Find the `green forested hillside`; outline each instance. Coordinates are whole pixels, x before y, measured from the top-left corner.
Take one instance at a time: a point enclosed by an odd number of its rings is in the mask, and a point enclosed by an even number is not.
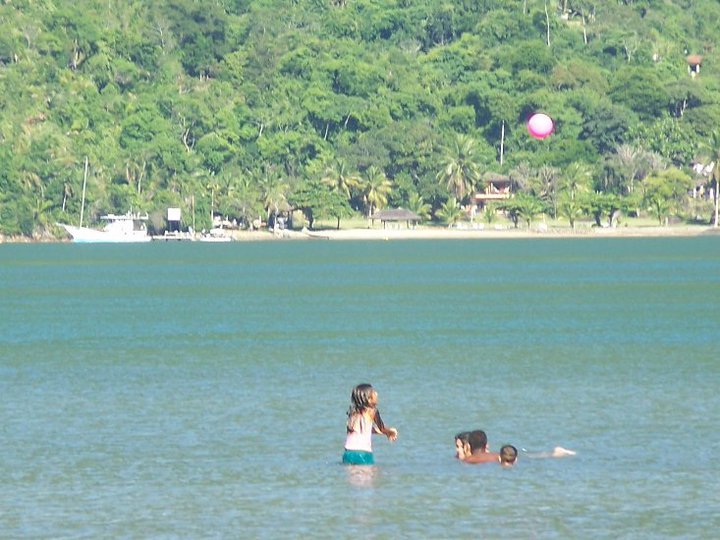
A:
[[[291,208],[302,209],[309,219],[370,212],[385,205],[425,210],[432,219],[451,221],[472,190],[481,189],[488,173],[508,174],[518,195],[505,209],[521,221],[542,211],[565,217],[602,216],[622,208],[658,217],[710,218],[713,201],[684,196],[697,183],[690,167],[695,159],[707,163],[720,151],[720,64],[716,47],[720,40],[720,3],[713,0],[47,0],[1,0],[0,13],[0,232],[9,235],[53,234],[55,222],[76,222],[79,216],[85,157],[89,163],[85,214],[92,221],[104,212],[148,211],[159,228],[167,206],[181,206],[186,223],[195,214],[198,228],[210,226],[210,211],[246,223]],[[541,142],[528,136],[524,122],[533,111],[544,111],[555,120],[555,134]],[[702,56],[699,73],[691,76],[688,56]]]

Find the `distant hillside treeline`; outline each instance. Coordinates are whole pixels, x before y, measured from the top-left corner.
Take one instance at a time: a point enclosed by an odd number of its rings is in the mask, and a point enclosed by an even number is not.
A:
[[[682,196],[692,184],[689,165],[718,151],[711,137],[720,124],[720,64],[715,46],[720,40],[720,3],[713,0],[175,0],[1,0],[0,13],[0,233],[34,235],[52,232],[55,221],[76,222],[80,213],[84,160],[89,160],[85,215],[95,220],[103,212],[149,211],[158,226],[167,206],[181,206],[186,225],[194,215],[198,228],[209,226],[211,211],[247,223],[290,208],[301,208],[309,218],[345,216],[386,206],[403,206],[450,222],[470,192],[482,188],[488,172],[509,175],[521,196],[513,211],[519,219],[542,210],[572,217],[602,214],[615,205],[667,214],[691,212]],[[556,132],[544,142],[528,137],[524,124],[529,114],[540,109],[555,119]],[[701,56],[699,69],[688,64],[689,55]]]

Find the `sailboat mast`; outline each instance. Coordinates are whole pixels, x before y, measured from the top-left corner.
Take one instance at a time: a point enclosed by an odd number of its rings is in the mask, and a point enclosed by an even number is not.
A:
[[[85,160],[84,175],[82,193],[81,211],[80,216],[80,221],[79,226],[82,227],[83,223],[84,206],[85,202],[86,186],[88,170],[88,158],[86,155]]]

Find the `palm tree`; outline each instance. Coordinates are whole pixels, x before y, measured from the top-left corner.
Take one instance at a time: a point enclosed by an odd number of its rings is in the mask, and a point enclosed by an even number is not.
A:
[[[412,194],[409,198],[407,204],[407,209],[413,212],[419,216],[423,221],[427,221],[430,217],[431,206],[429,203],[425,203],[422,197],[418,194]]]
[[[349,172],[347,165],[344,160],[337,158],[335,163],[326,168],[325,174],[321,180],[324,183],[329,186],[334,190],[344,195],[349,201],[352,195],[352,191],[360,185],[361,179],[357,172]]]
[[[22,184],[26,191],[30,193],[35,193],[38,189],[41,194],[41,198],[44,198],[44,188],[41,177],[36,173],[30,170],[26,170],[21,173],[21,178]]]
[[[559,207],[560,215],[567,218],[572,229],[574,230],[577,219],[583,215],[585,211],[585,205],[581,203],[578,199],[566,195],[560,200]]]
[[[439,218],[450,227],[460,221],[465,214],[457,200],[454,197],[447,200],[437,212]]]
[[[553,219],[557,218],[557,193],[558,169],[549,165],[544,165],[538,169],[538,174],[535,180],[535,184],[532,190],[534,195],[540,199],[549,203],[553,210]]]
[[[254,220],[259,219],[261,212],[260,174],[247,170],[239,174],[234,190],[234,196],[231,202],[237,217],[249,227],[251,227]]]
[[[286,195],[288,191],[288,184],[278,176],[270,174],[264,177],[261,182],[261,186],[263,194],[263,203],[267,213],[267,219],[269,223],[271,217],[277,218],[280,211],[286,210],[288,207]]]
[[[502,202],[499,206],[508,214],[516,229],[521,220],[526,222],[529,229],[533,220],[537,214],[544,212],[544,205],[542,200],[533,195],[521,193],[512,199]]]
[[[561,178],[561,184],[563,189],[568,193],[571,200],[575,200],[577,194],[589,191],[591,176],[591,172],[589,168],[586,164],[579,162],[575,162],[568,166]]]
[[[446,187],[450,193],[454,195],[457,201],[461,201],[475,189],[480,179],[479,165],[476,161],[476,141],[471,137],[464,135],[458,135],[454,143],[453,148],[447,151],[442,169],[437,175],[438,181]]]
[[[222,170],[217,176],[217,184],[219,187],[219,192],[216,201],[216,206],[221,214],[227,217],[230,215],[232,207],[232,203],[235,199],[235,191],[236,185],[235,176],[231,170]]]
[[[52,202],[38,197],[35,197],[35,205],[33,211],[33,219],[34,227],[43,230],[47,230],[50,226],[50,220],[48,215],[53,206]]]
[[[526,222],[528,230],[530,229],[531,223],[538,214],[543,213],[544,209],[542,200],[532,197],[523,197],[519,196],[518,201],[520,204],[518,211],[518,216]]]
[[[37,224],[45,226],[48,222],[45,213],[52,208],[52,204],[45,200],[44,194],[45,188],[41,177],[36,172],[30,171],[26,171],[21,174],[22,184],[28,192],[35,196],[35,204],[33,210],[33,228],[37,228]]]
[[[392,182],[388,180],[383,171],[375,166],[370,166],[366,172],[366,178],[363,184],[363,198],[367,208],[369,217],[373,214],[376,209],[380,209],[387,204],[388,195],[392,189]]]

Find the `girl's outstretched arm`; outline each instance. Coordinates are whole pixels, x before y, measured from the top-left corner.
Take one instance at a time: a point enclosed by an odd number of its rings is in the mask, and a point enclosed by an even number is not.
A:
[[[390,427],[386,427],[384,423],[381,418],[379,411],[375,408],[374,421],[374,425],[378,433],[384,434],[389,440],[394,441],[397,439],[398,435],[397,429]]]

